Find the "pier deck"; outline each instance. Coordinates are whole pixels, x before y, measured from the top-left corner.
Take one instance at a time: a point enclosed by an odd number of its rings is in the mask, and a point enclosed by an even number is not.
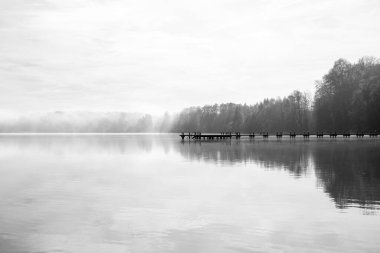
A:
[[[366,136],[372,138],[376,138],[379,134],[376,132],[371,132],[367,133],[363,132],[352,133],[348,132],[339,133],[335,132],[313,132],[315,133],[307,132],[300,133],[292,132],[282,132],[270,133],[266,132],[254,133],[226,132],[215,134],[203,133],[199,132],[187,133],[182,132],[179,136],[180,136],[182,140],[188,139],[201,140],[214,140],[233,139],[231,138],[239,139],[243,137],[252,139],[257,137],[261,137],[265,139],[272,136],[278,138],[288,137],[291,138],[295,138],[298,136],[305,138],[313,137],[320,138],[326,137],[333,138],[341,137],[346,138],[350,138],[351,136],[359,138],[362,138]]]

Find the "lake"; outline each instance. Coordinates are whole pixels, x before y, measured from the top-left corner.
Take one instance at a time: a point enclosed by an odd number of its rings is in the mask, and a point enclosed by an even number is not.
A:
[[[0,252],[169,252],[380,252],[380,138],[322,139],[245,140],[203,141],[181,141],[178,135],[120,134],[98,135],[94,134],[62,135],[0,135]]]

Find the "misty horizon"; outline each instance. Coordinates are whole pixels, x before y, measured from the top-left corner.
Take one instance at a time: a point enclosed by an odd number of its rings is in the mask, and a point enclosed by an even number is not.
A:
[[[296,90],[284,97],[270,98],[251,104],[217,103],[184,108],[178,113],[165,113],[158,116],[147,113],[107,112],[73,112],[57,111],[53,112],[19,116],[14,115],[10,118],[0,118],[0,133],[44,133],[66,133],[121,133],[158,132],[162,133],[175,132],[192,132],[196,131],[207,132],[261,132],[269,131],[273,132],[338,131],[348,132],[353,131],[364,131],[375,132],[380,131],[380,123],[378,116],[380,112],[380,60],[374,57],[362,57],[357,62],[351,63],[344,59],[337,59],[333,66],[320,80],[316,81],[314,96],[309,93]]]

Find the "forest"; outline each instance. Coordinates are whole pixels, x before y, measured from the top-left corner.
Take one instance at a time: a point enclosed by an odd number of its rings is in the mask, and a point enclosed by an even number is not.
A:
[[[273,99],[266,99],[253,105],[229,103],[186,108],[176,116],[172,125],[171,132],[187,132],[191,131],[208,132],[223,132],[227,131],[256,132],[266,131],[271,132],[280,132],[327,131],[380,131],[380,61],[372,57],[363,57],[356,63],[351,63],[343,59],[339,59],[321,80],[316,81],[314,97],[304,92],[296,90],[286,97]]]
[[[337,60],[329,71],[320,80],[316,81],[314,96],[298,90],[283,98],[269,98],[252,105],[231,103],[215,104],[187,108],[174,115],[167,113],[160,117],[154,117],[148,114],[119,112],[98,113],[86,112],[68,112],[58,111],[36,116],[26,116],[11,120],[0,120],[0,132],[90,132],[109,133],[142,132],[260,132],[283,132],[326,131],[352,132],[359,131],[380,131],[380,60],[372,57],[363,57],[353,64],[343,59]]]

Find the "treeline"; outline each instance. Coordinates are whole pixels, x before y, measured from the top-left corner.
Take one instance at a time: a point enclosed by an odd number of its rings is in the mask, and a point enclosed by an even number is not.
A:
[[[142,114],[119,112],[100,113],[82,112],[57,112],[18,118],[13,120],[0,120],[0,132],[88,132],[111,133],[146,132],[237,132],[259,132],[266,131],[270,132],[339,131],[380,131],[380,61],[374,58],[366,57],[353,64],[343,59],[339,59],[322,79],[316,82],[316,89],[314,97],[307,93],[296,90],[286,97],[273,99],[266,99],[253,105],[228,103],[186,108],[176,115],[170,115],[166,113],[160,117],[153,117],[148,114]]]
[[[380,130],[380,63],[378,59],[366,57],[354,64],[342,59],[337,60],[333,67],[321,80],[316,82],[316,90],[314,99],[309,94],[296,90],[286,97],[274,99],[267,99],[254,105],[238,104],[231,103],[208,105],[201,107],[193,107],[185,109],[176,117],[171,130],[175,132],[192,132],[196,131],[205,132],[221,132],[225,131],[258,132],[262,131],[275,132],[279,131],[286,132],[294,131],[298,132],[309,131],[371,131]]]
[[[295,91],[286,98],[270,99],[266,99],[262,102],[252,105],[245,105],[231,103],[199,107],[194,107],[183,110],[179,115],[173,127],[173,131],[177,132],[184,131],[216,132],[237,131],[245,132],[276,131],[300,131],[309,130],[311,123],[311,117],[310,100],[308,95],[299,91]]]
[[[317,129],[324,130],[349,131],[349,130],[360,131],[367,131],[380,130],[380,63],[378,59],[366,57],[359,60],[356,64],[352,64],[345,60],[341,59],[336,61],[332,69],[316,85],[316,91],[314,103],[314,115]]]

